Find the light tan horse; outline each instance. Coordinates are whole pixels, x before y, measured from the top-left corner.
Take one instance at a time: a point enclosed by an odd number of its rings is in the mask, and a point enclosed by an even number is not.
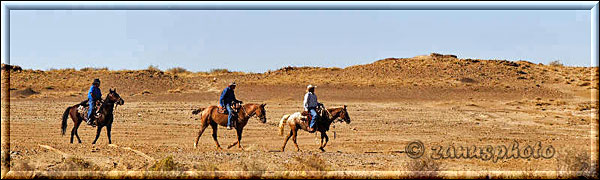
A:
[[[329,108],[323,111],[315,124],[316,131],[319,131],[321,135],[321,141],[319,149],[325,152],[324,148],[328,142],[329,138],[326,133],[329,129],[330,126],[337,118],[339,122],[346,122],[348,125],[351,121],[348,113],[346,104],[343,107]],[[300,112],[297,112],[292,114],[284,115],[280,121],[279,125],[280,135],[283,136],[284,128],[287,123],[291,129],[285,140],[281,150],[283,152],[288,141],[291,136],[297,151],[301,151],[300,150],[297,143],[297,135],[299,128],[307,131],[306,127],[306,123],[301,122],[308,117],[302,116]]]
[[[220,150],[222,150],[219,143],[217,139],[217,129],[219,124],[220,125],[226,128],[228,116],[227,114],[218,113],[219,107],[215,106],[210,106],[206,108],[201,108],[193,111],[192,114],[200,114],[201,118],[200,117],[201,125],[200,130],[194,144],[195,149],[197,147],[199,139],[205,130],[210,124],[213,130],[212,136],[216,144],[216,147]],[[237,141],[227,147],[230,148],[237,144],[239,149],[243,149],[240,142],[242,137],[243,128],[247,123],[250,117],[255,115],[259,118],[262,123],[266,123],[266,113],[265,108],[266,104],[245,104],[241,107],[237,113],[237,122],[235,122],[235,127],[237,134]]]

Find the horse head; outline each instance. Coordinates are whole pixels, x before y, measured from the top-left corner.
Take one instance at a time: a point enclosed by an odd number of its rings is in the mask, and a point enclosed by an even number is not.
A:
[[[337,120],[340,122],[346,122],[346,124],[349,124],[351,121],[350,117],[347,110],[347,106],[345,105],[342,106],[344,107],[336,108],[334,109],[332,113],[333,116],[338,118]]]
[[[113,102],[117,104],[118,105],[123,105],[124,103],[124,101],[116,91],[116,87],[113,91],[112,87],[110,90],[109,88],[109,94],[107,95],[107,99],[111,101],[109,102]]]
[[[267,119],[266,118],[266,112],[265,108],[266,104],[264,103],[259,105],[258,104],[258,109],[255,111],[257,116],[260,120],[262,123],[266,123]]]

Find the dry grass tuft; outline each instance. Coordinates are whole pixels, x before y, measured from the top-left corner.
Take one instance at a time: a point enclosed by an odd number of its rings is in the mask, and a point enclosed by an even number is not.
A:
[[[167,69],[166,73],[167,72],[173,74],[188,73],[190,72],[186,69],[181,67],[174,67],[172,68]]]
[[[151,65],[145,70],[152,73],[162,72],[163,71],[159,69],[158,66]]]
[[[553,61],[552,61],[548,64],[551,66],[565,66],[559,61],[561,60],[555,60]]]
[[[578,152],[573,149],[569,149],[558,155],[560,155],[557,159],[558,162],[557,167],[557,171],[561,171],[565,173],[559,174],[559,178],[577,178],[594,179],[598,179],[598,164],[591,161],[589,152]]]
[[[99,171],[104,170],[104,169],[90,162],[78,157],[68,157],[70,158],[63,159],[63,162],[55,167],[55,170],[60,171]]]
[[[215,73],[213,74],[221,74],[230,73],[232,72],[227,69],[223,69],[219,68],[220,69],[211,69],[210,72],[211,74]]]
[[[436,160],[431,159],[427,156],[423,156],[423,157],[417,159],[413,159],[407,163],[406,168],[407,166],[407,170],[412,172],[413,173],[409,175],[409,178],[435,178],[439,176],[438,171],[441,171],[441,163]]]
[[[325,161],[319,156],[316,154],[311,154],[313,155],[303,156],[294,156],[293,158],[296,162],[297,163],[292,163],[286,164],[286,166],[287,170],[292,171],[333,171],[333,168]]]
[[[147,170],[152,171],[186,171],[186,170],[182,164],[175,162],[172,156],[167,156],[167,157],[158,161],[154,164]]]
[[[84,67],[86,68],[81,68],[80,71],[88,72],[89,71],[108,71],[108,68],[106,67],[101,68],[89,67]],[[57,71],[59,71],[58,69]]]

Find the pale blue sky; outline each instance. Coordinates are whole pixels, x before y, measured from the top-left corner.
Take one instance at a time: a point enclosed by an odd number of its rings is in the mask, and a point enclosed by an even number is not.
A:
[[[558,60],[567,65],[578,66],[598,66],[591,63],[591,23],[589,10],[383,10],[334,10],[188,10],[10,10],[10,56],[12,64],[34,69],[98,67],[107,67],[111,69],[143,69],[151,65],[156,65],[163,70],[172,67],[183,67],[192,71],[207,71],[214,68],[225,68],[236,71],[259,72],[277,69],[284,66],[309,66],[342,67],[359,64],[364,64],[388,57],[411,57],[432,52],[455,54],[462,58],[524,60],[546,64],[551,61]]]

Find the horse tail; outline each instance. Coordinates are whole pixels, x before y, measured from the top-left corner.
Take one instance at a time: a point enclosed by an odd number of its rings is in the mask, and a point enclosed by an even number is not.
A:
[[[69,116],[70,108],[71,110],[72,106],[68,106],[70,107],[67,107],[63,114],[62,119],[62,123],[61,127],[62,133],[60,133],[64,136],[66,131],[67,125],[67,120]]]
[[[290,116],[289,113],[288,115],[284,115],[280,121],[279,124],[279,128],[280,136],[283,136],[284,128],[285,126],[284,125],[287,121]]]
[[[200,113],[205,109],[207,108],[198,108],[200,109],[193,110],[192,113],[193,114],[195,115]]]

